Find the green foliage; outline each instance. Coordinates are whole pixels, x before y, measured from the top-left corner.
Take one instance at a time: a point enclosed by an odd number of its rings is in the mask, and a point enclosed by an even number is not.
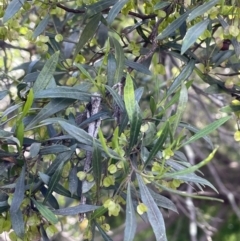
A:
[[[129,241],[134,240],[137,224],[136,213],[149,220],[157,241],[167,241],[162,208],[177,212],[177,208],[171,200],[159,194],[163,189],[174,195],[188,195],[177,190],[182,183],[195,183],[200,190],[206,185],[216,191],[215,187],[208,181],[194,173],[211,160],[218,148],[214,148],[209,135],[230,119],[231,115],[226,115],[211,123],[200,130],[182,120],[188,104],[188,92],[193,83],[192,74],[196,73],[203,82],[216,87],[218,93],[223,91],[239,98],[239,81],[228,82],[215,76],[219,67],[227,67],[237,74],[239,67],[238,61],[240,32],[235,32],[238,25],[239,5],[228,12],[229,5],[215,0],[196,6],[193,0],[186,6],[180,1],[122,1],[104,0],[72,1],[64,3],[57,1],[24,1],[12,0],[3,4],[4,10],[0,27],[0,36],[4,44],[16,40],[35,47],[31,49],[18,47],[22,51],[27,51],[40,57],[40,61],[32,61],[15,66],[10,72],[16,70],[24,70],[24,76],[11,77],[11,84],[16,87],[18,96],[13,97],[8,90],[0,90],[0,100],[9,95],[12,101],[1,115],[0,130],[1,149],[0,154],[1,169],[0,194],[0,232],[13,230],[9,235],[11,240],[33,240],[34,235],[49,241],[48,233],[54,234],[56,223],[65,221],[66,216],[79,216],[80,228],[85,240],[94,240],[95,226],[104,240],[112,240],[107,232],[110,228],[107,217],[112,216],[116,219],[123,211],[126,215],[126,226],[123,239]],[[213,150],[206,159],[193,166],[179,155],[185,156],[182,148],[202,138],[206,141],[206,150],[210,146]],[[158,81],[167,67],[164,63],[156,63],[160,52],[179,63],[177,77],[167,80],[167,84],[158,85]],[[220,110],[224,113],[233,114],[239,119],[239,103],[231,103]],[[146,101],[147,90],[141,87],[150,82],[154,84],[154,91]],[[220,51],[226,39],[231,40],[234,50]],[[60,208],[63,197],[68,199],[74,206]],[[235,135],[236,141],[240,140],[238,131]],[[219,42],[214,34],[219,31]],[[6,60],[1,67],[8,66]],[[203,196],[189,195],[198,198]]]

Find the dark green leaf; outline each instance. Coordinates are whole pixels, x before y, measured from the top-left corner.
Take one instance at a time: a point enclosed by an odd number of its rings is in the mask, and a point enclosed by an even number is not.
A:
[[[193,70],[195,66],[195,62],[194,60],[190,60],[188,64],[185,66],[181,72],[175,79],[167,92],[167,96],[169,96],[176,91],[181,84],[183,82],[187,80],[193,71]]]
[[[26,131],[31,129],[35,127],[35,125],[49,117],[62,110],[65,109],[75,101],[74,99],[53,99],[42,109],[41,110],[33,120],[29,123],[25,129]]]
[[[203,20],[203,21],[196,24],[187,30],[187,32],[183,40],[181,51],[181,54],[184,54],[197,40],[202,33],[206,30],[208,25],[210,21],[209,19],[208,19]]]
[[[69,177],[69,190],[71,194],[72,195],[76,193],[77,193],[78,183],[77,171],[77,167],[75,166],[70,170]]]
[[[10,19],[18,12],[25,2],[27,0],[13,0],[7,5],[7,9],[4,11],[3,22],[4,23],[5,23]]]
[[[147,211],[148,219],[153,229],[156,239],[156,241],[167,241],[165,226],[162,214],[159,209],[152,196],[151,195],[142,178],[138,173],[137,175],[136,173],[139,186],[142,202],[146,205],[148,209]]]
[[[50,241],[50,239],[49,239],[45,230],[42,224],[40,224],[40,230],[41,236],[43,240],[44,241]]]
[[[125,4],[128,4],[126,3],[130,0],[122,0],[117,2],[116,2],[112,8],[110,10],[107,17],[107,21],[110,26],[118,14],[122,9]]]
[[[62,145],[54,145],[50,146],[46,146],[39,150],[41,151],[39,152],[41,155],[56,154],[64,152],[71,150],[69,147]]]
[[[72,215],[76,215],[80,213],[85,213],[93,211],[99,208],[99,206],[89,205],[80,204],[80,205],[75,206],[67,208],[63,208],[56,210],[53,211],[54,214],[58,215],[67,216]]]
[[[96,225],[98,229],[98,230],[102,236],[103,240],[106,241],[113,241],[106,233],[97,222],[94,222]]]
[[[118,40],[113,37],[112,36],[111,40],[114,46],[115,50],[116,66],[116,70],[114,78],[114,84],[115,84],[121,81],[121,79],[123,76],[123,71],[125,59],[123,49]]]
[[[57,52],[51,56],[46,62],[43,68],[39,74],[35,82],[34,81],[33,89],[35,95],[38,91],[45,89],[53,77],[53,75],[55,71],[58,61],[59,57],[59,52]]]
[[[172,3],[168,2],[165,2],[162,1],[158,2],[158,3],[154,5],[154,11],[162,9],[170,5]]]
[[[14,193],[10,209],[11,214],[12,213],[17,213],[20,208],[20,206],[24,198],[25,188],[25,164],[22,168],[21,173],[16,184]]]
[[[36,201],[35,199],[31,198],[31,199],[36,207],[44,218],[45,218],[50,222],[53,224],[56,224],[58,221],[57,217],[54,214],[48,207]]]
[[[38,25],[35,29],[33,34],[33,38],[36,38],[44,31],[48,24],[50,17],[48,13],[44,18],[44,19],[41,20]]]
[[[73,58],[74,61],[76,57],[80,52],[83,47],[95,34],[99,24],[99,22],[101,18],[101,13],[97,13],[99,14],[94,15],[86,25],[82,32],[78,43],[77,43]]]
[[[130,187],[131,185],[129,181],[127,191],[126,208],[126,219],[125,224],[124,237],[124,241],[130,241],[134,240],[135,235],[136,231],[137,224],[134,207],[132,201],[131,193],[131,189]]]
[[[204,14],[208,11],[214,6],[218,3],[219,3],[219,0],[211,0],[207,2],[206,2],[193,10],[189,15],[188,19],[187,20],[188,22],[191,21],[197,17]]]
[[[122,112],[125,110],[124,104],[122,99],[117,92],[110,87],[111,86],[105,85],[105,88],[109,91],[113,98],[116,103]]]
[[[59,209],[59,205],[56,199],[53,195],[54,194],[49,194],[48,196],[48,200],[47,202],[51,207],[55,209]],[[40,190],[44,197],[46,197],[47,193],[48,193],[48,189],[44,186],[42,186]],[[50,178],[49,179],[50,181]]]
[[[88,7],[87,12],[87,16],[89,17],[106,9],[114,5],[118,0],[101,0],[89,6]]]
[[[113,54],[110,52],[108,56],[107,70],[107,74],[108,86],[113,86],[114,84],[114,78],[116,71],[117,65],[116,60]]]
[[[12,227],[14,231],[18,237],[23,239],[25,233],[24,222],[22,213],[20,209],[19,209],[15,212],[14,210],[14,212],[10,210],[10,214]]]
[[[144,166],[146,167],[152,159],[156,155],[159,150],[161,150],[162,147],[164,143],[167,138],[169,130],[169,122],[166,122],[162,128],[162,132],[161,132],[160,136],[154,145],[150,152],[147,160],[146,161]]]
[[[48,190],[46,194],[45,198],[43,202],[44,205],[48,199],[48,197],[53,191],[55,187],[60,179],[62,172],[62,171],[64,164],[62,161],[56,170],[51,177],[48,184]]]
[[[159,34],[156,39],[161,40],[169,36],[177,30],[186,20],[189,14],[192,10],[190,10],[188,11],[183,14],[178,18],[175,20],[165,28],[162,32],[162,33]]]
[[[152,75],[151,71],[144,65],[133,61],[127,60],[125,60],[125,65],[128,65],[126,66],[133,68],[131,69],[135,69],[138,72],[148,75]]]
[[[104,215],[108,210],[108,209],[103,206],[99,207],[99,208],[95,210],[91,216],[91,220],[93,220],[99,218],[99,217]]]

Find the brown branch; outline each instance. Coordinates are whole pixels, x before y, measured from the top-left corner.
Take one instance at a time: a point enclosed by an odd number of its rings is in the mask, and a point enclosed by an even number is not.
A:
[[[78,14],[87,12],[85,11],[87,10],[76,9],[72,9],[65,6],[59,3],[57,3],[56,6],[66,11],[66,12],[77,13]]]

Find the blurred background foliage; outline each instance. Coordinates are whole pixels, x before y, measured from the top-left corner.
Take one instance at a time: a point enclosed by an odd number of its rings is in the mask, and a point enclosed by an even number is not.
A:
[[[211,151],[210,144],[220,146],[214,157],[201,171],[206,179],[217,189],[219,193],[213,191],[210,184],[202,190],[190,181],[165,177],[160,184],[172,190],[163,190],[150,183],[150,188],[171,200],[176,206],[178,213],[162,208],[168,240],[173,241],[189,240],[194,241],[224,240],[235,241],[240,240],[239,151],[240,132],[239,127],[240,95],[239,78],[240,35],[239,26],[240,5],[238,1],[197,1],[193,0],[181,1],[110,0],[38,1],[2,0],[0,4],[0,65],[1,75],[0,108],[1,112],[0,133],[1,154],[0,189],[1,193],[0,208],[0,230],[2,240],[79,240],[110,240],[119,241],[124,239],[127,184],[119,177],[132,175],[135,163],[140,174],[148,174],[157,170],[157,162],[151,162],[145,172],[142,168],[144,157],[140,161],[134,156],[143,146],[148,153],[156,143],[156,133],[165,128],[168,136],[152,160],[159,160],[161,164],[168,160],[164,155],[164,151],[170,151],[167,155],[183,154],[193,166],[205,159]],[[88,124],[102,118],[101,128],[105,140],[100,142],[103,147],[105,142],[114,155],[120,156],[125,160],[133,162],[132,167],[127,161],[125,174],[121,174],[117,161],[108,154],[99,154],[97,147],[95,155],[104,160],[100,176],[90,168],[86,170],[84,162],[90,146],[95,144],[81,143],[81,137],[74,137],[74,127],[84,130],[90,134]],[[84,203],[82,190],[84,181],[87,186],[87,204],[105,206],[105,210],[95,218],[102,226],[102,232],[96,231],[95,237],[91,237],[95,224],[91,219],[92,211],[83,217],[73,216],[60,217],[57,226],[52,218],[56,217],[46,212],[46,207],[55,210]],[[131,123],[131,104],[122,93],[127,77],[129,86],[134,86],[136,99],[140,100],[141,116]],[[134,240],[166,240],[157,238],[143,215],[137,215],[137,227]],[[182,144],[186,142],[197,132],[229,114],[234,117],[223,125],[219,124],[208,132],[211,142],[208,135],[200,134],[204,138],[182,146],[173,142],[177,140]],[[10,207],[18,195],[16,186],[21,180],[22,174],[24,191],[19,193],[23,217],[24,225],[14,224],[14,212]],[[86,114],[89,110],[90,97],[97,93],[102,96],[103,101],[98,118],[89,120]],[[142,118],[140,135],[145,138],[136,137],[130,153],[127,153],[132,127]],[[119,198],[115,209],[117,217],[108,215],[109,206],[105,203],[107,198]],[[133,197],[135,208],[139,214],[146,212],[141,204],[143,197]],[[64,169],[60,161],[51,171],[54,158],[64,158],[65,154],[70,156],[64,162]],[[72,87],[62,96],[52,91],[58,87]],[[113,138],[117,125],[119,128],[118,149],[115,148]],[[41,122],[50,117],[63,118],[72,125],[70,130],[62,119],[48,119],[48,122]],[[139,188],[134,174],[127,182],[132,183],[132,187]],[[124,124],[123,112],[128,116],[131,125]],[[174,171],[167,165],[163,164],[165,174]],[[56,192],[56,183],[60,184],[64,195]],[[40,118],[38,113],[44,110],[51,112]],[[123,185],[122,195],[116,196],[119,186]],[[65,103],[57,111],[56,107],[60,100]],[[27,237],[21,237],[23,226],[27,232]],[[75,95],[71,92],[75,87],[80,91]],[[118,98],[111,92],[115,88],[118,92]],[[122,98],[125,102],[122,112],[120,110]],[[178,195],[174,191],[184,191],[184,196]],[[33,190],[26,185],[37,185],[41,183]],[[51,178],[55,180],[49,183],[44,178]],[[163,126],[160,122],[169,123],[169,127]],[[41,86],[45,79],[49,79],[45,86]],[[24,162],[28,163],[26,174]],[[187,87],[187,96],[182,95]],[[63,138],[69,133],[72,138]],[[114,186],[112,178],[119,184]],[[102,198],[95,197],[97,191]],[[133,93],[129,91],[129,101]],[[52,200],[45,202],[46,196]],[[200,195],[196,199],[190,195]],[[209,196],[213,200],[203,200]],[[55,144],[58,149],[51,149]],[[51,92],[43,92],[50,88]],[[136,108],[132,114],[138,113]],[[30,98],[32,92],[34,100]],[[214,198],[225,201],[220,202]]]

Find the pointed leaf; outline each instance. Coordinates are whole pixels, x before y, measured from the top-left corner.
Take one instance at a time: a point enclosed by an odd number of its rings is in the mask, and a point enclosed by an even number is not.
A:
[[[23,239],[25,234],[25,230],[24,226],[25,226],[22,213],[20,209],[19,209],[15,212],[14,210],[14,212],[10,210],[10,214],[12,227],[14,231],[18,237]]]
[[[16,213],[20,208],[20,206],[24,198],[25,188],[25,166],[23,166],[21,172],[21,173],[16,184],[14,193],[10,209],[10,212],[14,212]]]
[[[72,215],[76,215],[80,213],[85,213],[93,211],[99,208],[99,206],[89,205],[80,204],[80,205],[75,206],[67,208],[63,208],[56,210],[53,211],[54,214],[58,215],[67,216]]]
[[[48,199],[49,195],[52,194],[54,188],[57,184],[60,179],[62,173],[63,165],[64,164],[62,161],[56,170],[51,177],[49,182],[48,184],[48,188],[45,198],[43,202],[44,205]]]
[[[158,3],[154,5],[154,11],[162,9],[170,5],[172,3],[168,2],[166,2],[160,1],[162,2],[158,2]]]
[[[138,88],[134,91],[135,95],[135,99],[137,102],[138,104],[140,100],[141,99],[144,92],[144,87],[140,87]]]
[[[48,24],[50,17],[48,13],[44,18],[44,19],[41,20],[38,25],[35,29],[33,34],[33,38],[36,38],[44,31]]]
[[[61,153],[64,152],[72,150],[68,147],[63,145],[52,145],[50,146],[46,146],[40,149],[39,153],[42,155],[55,154]]]
[[[53,77],[53,75],[55,71],[58,61],[59,57],[59,52],[57,52],[51,56],[46,62],[43,68],[40,72],[33,86],[33,90],[35,94],[40,90],[41,90],[45,89]]]
[[[210,21],[211,20],[207,19],[194,25],[193,27],[189,28],[183,40],[181,51],[181,54],[184,54],[197,40],[202,33],[206,30],[208,25]]]
[[[69,177],[69,190],[71,194],[72,195],[76,193],[77,193],[78,183],[77,171],[77,167],[75,166],[70,170]]]
[[[114,46],[115,51],[116,65],[117,65],[114,80],[114,84],[115,84],[121,81],[121,79],[123,76],[123,72],[124,64],[125,60],[124,53],[123,49],[118,40],[113,37],[112,36],[111,40]]]
[[[101,13],[97,13],[99,14],[94,15],[86,25],[82,32],[78,43],[77,43],[73,58],[74,61],[76,57],[79,53],[83,47],[95,34],[99,24],[99,22],[101,18]]]
[[[118,0],[100,0],[93,4],[89,6],[88,5],[87,15],[88,17],[93,15],[94,14],[98,13],[114,5]]]
[[[176,77],[174,81],[167,92],[167,96],[169,96],[176,91],[181,84],[183,82],[187,80],[193,71],[193,70],[195,66],[195,61],[191,59],[188,64],[184,67],[180,74]]]
[[[126,109],[130,122],[132,122],[134,113],[135,111],[135,101],[134,88],[132,79],[130,75],[131,74],[127,74],[126,80],[124,88],[124,100]]]
[[[204,14],[208,11],[214,6],[218,3],[219,3],[219,0],[211,0],[207,2],[206,2],[193,10],[189,15],[188,19],[187,20],[188,22],[191,21],[197,17]]]
[[[37,143],[35,141],[32,145],[31,143],[30,150],[30,157],[33,158],[37,156],[39,152],[41,147],[41,143]]]
[[[108,86],[113,86],[114,84],[114,77],[116,72],[117,66],[116,60],[113,54],[110,52],[108,56],[107,69],[107,74]]]
[[[135,112],[133,114],[132,121],[130,125],[130,140],[128,148],[129,152],[133,151],[132,150],[132,147],[137,143],[139,134],[140,132],[141,125],[142,123],[142,119],[140,107],[139,108],[137,101],[135,104]]]
[[[177,110],[175,116],[174,124],[172,130],[173,135],[174,135],[177,128],[181,119],[182,119],[183,114],[187,106],[188,100],[188,94],[187,89],[184,83],[183,82],[182,87],[180,93],[180,94]]]
[[[162,131],[160,136],[154,145],[150,152],[147,160],[146,161],[144,166],[146,167],[152,159],[153,158],[154,158],[158,151],[161,150],[162,147],[164,143],[167,138],[169,130],[169,122],[166,122],[162,128]]]
[[[95,224],[96,225],[98,230],[102,236],[103,240],[106,241],[113,241],[106,233],[96,221]]]
[[[211,133],[215,130],[222,125],[232,117],[230,116],[226,116],[213,122],[201,130],[191,137],[185,142],[180,146],[182,147],[193,142],[194,142],[199,139]]]
[[[4,23],[5,23],[10,19],[18,12],[25,2],[27,0],[13,0],[7,5],[7,9],[4,11],[3,22]]]
[[[50,239],[49,239],[45,230],[42,224],[40,224],[40,230],[41,236],[43,240],[44,241],[50,241]]]
[[[118,14],[122,9],[125,4],[128,4],[126,3],[130,0],[122,0],[117,2],[116,2],[112,8],[110,10],[107,17],[107,21],[110,26]]]
[[[162,32],[162,33],[159,34],[156,39],[161,40],[169,36],[177,30],[186,20],[189,14],[192,10],[190,10],[188,11],[183,14],[178,18],[175,20],[165,28]]]
[[[151,195],[142,178],[138,173],[137,175],[136,173],[139,186],[141,197],[141,198],[143,202],[147,207],[148,208],[147,213],[148,219],[153,229],[156,239],[156,241],[167,241],[165,226],[162,214],[159,209],[152,196]]]
[[[138,72],[148,75],[152,75],[151,71],[144,65],[133,61],[131,61],[127,59],[126,61],[125,59],[125,65],[127,65],[127,66],[132,68],[133,69],[134,69]]]
[[[58,221],[57,217],[54,214],[48,207],[36,201],[35,199],[31,198],[31,199],[36,207],[44,218],[45,218],[50,222],[53,224],[56,224]]]
[[[48,196],[48,200],[47,202],[51,207],[55,209],[59,209],[59,205],[56,199],[53,195],[54,194],[49,194]],[[46,197],[48,190],[45,186],[42,186],[40,190],[44,197]],[[50,181],[50,178],[49,179]]]
[[[34,97],[33,91],[31,88],[27,96],[27,100],[24,105],[23,109],[22,118],[26,116],[32,105]]]
[[[124,241],[130,241],[134,240],[135,235],[137,226],[136,216],[135,215],[135,210],[132,201],[130,183],[129,181],[127,191],[126,209],[126,219],[125,224],[124,237]]]

